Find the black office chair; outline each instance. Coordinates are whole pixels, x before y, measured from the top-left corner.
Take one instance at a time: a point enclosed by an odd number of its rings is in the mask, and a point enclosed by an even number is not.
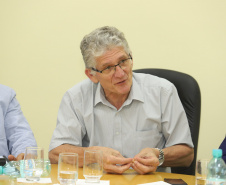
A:
[[[192,163],[189,167],[172,167],[171,169],[172,173],[175,173],[191,175],[195,175],[196,160],[197,154],[198,139],[199,133],[200,120],[201,110],[201,95],[200,91],[199,86],[195,79],[189,75],[179,72],[171,70],[161,69],[148,68],[146,69],[140,69],[134,70],[134,72],[141,73],[151,74],[168,80],[172,83],[174,84],[177,89],[179,96],[185,110],[188,120],[191,133],[192,139],[194,146],[194,159]]]

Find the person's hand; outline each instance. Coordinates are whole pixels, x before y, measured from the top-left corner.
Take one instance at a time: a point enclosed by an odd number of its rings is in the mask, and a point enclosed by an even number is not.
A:
[[[12,155],[9,155],[8,157],[9,161],[17,161],[25,159],[24,158],[24,153],[19,154],[17,157],[16,157]]]
[[[145,174],[151,172],[155,172],[159,164],[158,155],[158,151],[157,149],[149,148],[144,148],[146,149],[142,149],[140,153],[136,155],[133,159],[132,165],[131,165],[135,171],[136,171],[140,174]]]
[[[102,150],[103,152],[103,167],[106,172],[110,173],[114,173],[121,174],[130,168],[132,160],[132,158],[126,158],[121,155],[119,151],[110,148],[104,147],[95,146],[90,148],[97,150]]]

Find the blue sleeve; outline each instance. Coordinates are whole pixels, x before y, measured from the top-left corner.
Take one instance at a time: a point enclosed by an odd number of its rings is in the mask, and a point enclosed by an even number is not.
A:
[[[222,149],[223,153],[223,156],[222,157],[226,164],[226,136],[225,138],[221,144],[219,148]]]
[[[18,154],[26,152],[25,151],[26,147],[37,146],[33,133],[26,119],[23,114],[20,106],[17,100],[16,101],[16,96],[15,92],[11,89],[10,100],[7,109],[6,108],[4,123],[5,121],[5,129],[8,146],[9,152],[16,157]]]

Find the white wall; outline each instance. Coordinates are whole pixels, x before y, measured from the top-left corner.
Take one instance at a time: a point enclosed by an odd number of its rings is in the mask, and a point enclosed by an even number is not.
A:
[[[129,0],[44,0],[0,0],[0,83],[12,87],[17,93],[17,97],[36,137],[39,146],[44,146],[47,152],[51,136],[56,124],[57,113],[61,99],[65,91],[77,83],[86,78],[84,71],[84,66],[79,46],[83,36],[98,27],[106,25],[115,26],[124,32],[133,52],[134,62],[134,69],[143,68],[163,68],[176,70],[190,74],[197,80],[200,86],[202,95],[202,110],[198,154],[198,158],[210,158],[212,148],[218,148],[226,133],[225,109],[226,105],[226,76],[224,72],[226,65],[226,1],[220,0],[192,0],[188,1],[182,0]]]

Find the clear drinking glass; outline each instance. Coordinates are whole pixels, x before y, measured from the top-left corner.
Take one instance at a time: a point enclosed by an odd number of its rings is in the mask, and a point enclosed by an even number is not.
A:
[[[103,152],[99,150],[85,150],[84,157],[83,174],[85,178],[86,182],[100,182],[100,179],[103,174]]]
[[[205,185],[206,183],[207,171],[207,167],[209,160],[207,159],[199,159],[198,161],[197,159],[196,168],[196,185]]]
[[[58,179],[61,185],[75,185],[76,181],[78,178],[78,154],[76,153],[61,153],[59,154],[58,167]]]
[[[27,147],[25,152],[24,161],[24,173],[26,180],[31,181],[39,181],[41,176],[43,172],[44,166],[44,149],[41,147]]]

